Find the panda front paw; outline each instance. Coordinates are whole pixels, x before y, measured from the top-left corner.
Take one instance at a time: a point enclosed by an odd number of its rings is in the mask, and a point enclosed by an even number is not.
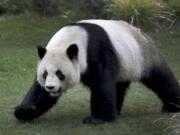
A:
[[[36,107],[36,106],[33,105],[27,106],[20,105],[16,107],[15,110],[14,114],[15,116],[18,120],[22,120],[26,121],[27,120],[31,120],[37,117],[38,115],[38,111]]]

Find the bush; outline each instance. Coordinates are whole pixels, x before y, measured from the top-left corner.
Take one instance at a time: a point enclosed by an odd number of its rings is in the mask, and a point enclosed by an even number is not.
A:
[[[57,15],[59,12],[59,0],[32,0],[32,5],[34,10],[41,15],[45,15],[43,16],[49,15],[47,16]]]
[[[116,19],[120,19],[125,20],[135,25],[141,26],[144,25],[148,26],[151,25],[155,25],[159,27],[163,24],[166,26],[170,26],[175,19],[175,14],[180,20],[180,0],[0,0],[0,14],[6,12],[14,14],[33,13],[38,14],[44,16],[53,16],[60,15],[64,17],[88,18],[97,18]]]
[[[75,0],[73,1],[76,1],[76,7],[80,7],[80,9],[84,11],[85,12],[86,12],[90,15],[94,16],[95,17],[99,17],[101,16],[103,12],[102,12],[104,8],[107,3],[108,0],[77,0],[79,1]]]
[[[29,10],[29,8],[31,4],[31,2],[27,0],[6,0],[2,5],[4,9],[6,9],[7,12],[15,14],[19,14],[22,13],[30,11]]]
[[[46,15],[44,16],[49,15],[55,15],[59,13],[59,0],[1,0],[0,3],[0,13],[2,8],[2,10],[7,10],[5,11],[12,14],[16,14],[31,13],[36,13],[42,15]]]
[[[177,18],[180,19],[180,0],[164,0],[174,12]]]
[[[15,14],[21,14],[25,12],[31,13],[35,13],[46,16],[52,16],[56,15],[69,13],[78,15],[81,14],[93,17],[97,17],[101,16],[102,10],[106,4],[106,3],[108,0],[68,0],[0,0],[0,13],[4,11],[4,9],[10,13]]]
[[[159,23],[161,23],[170,24],[174,16],[172,12],[163,1],[159,0],[111,0],[111,1],[106,10],[107,13],[109,17],[111,16],[116,19],[122,19],[127,21],[135,25],[153,25],[160,26]]]
[[[76,15],[81,14],[85,15],[86,13],[86,16],[91,17],[100,17],[102,12],[102,10],[106,4],[107,3],[105,2],[109,0],[67,0],[69,1],[65,0],[60,0],[60,9],[61,13],[65,12],[65,13],[69,12],[67,13],[73,13],[71,14],[75,13]]]

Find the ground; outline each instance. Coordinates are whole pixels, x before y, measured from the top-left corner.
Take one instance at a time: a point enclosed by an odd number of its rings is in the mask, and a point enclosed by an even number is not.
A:
[[[36,46],[39,45],[45,46],[52,35],[64,24],[70,20],[64,19],[49,19],[45,18],[37,19],[39,18],[30,19],[27,17],[2,16],[0,19],[0,135],[11,135],[51,135],[49,134],[58,135],[118,135],[141,135],[167,135],[171,132],[174,132],[171,127],[173,123],[170,119],[174,114],[166,114],[160,113],[161,104],[157,97],[149,90],[141,85],[136,83],[132,85],[127,95],[123,109],[122,115],[117,117],[117,120],[113,123],[108,123],[96,126],[94,125],[85,125],[81,123],[82,118],[89,114],[89,91],[84,86],[80,85],[66,92],[59,101],[57,105],[47,113],[41,117],[31,122],[22,123],[17,121],[13,115],[14,108],[22,99],[26,93],[32,82],[36,73],[36,65],[37,59]],[[170,66],[180,81],[180,26],[178,26],[170,31],[163,31],[158,33],[150,32],[149,33],[155,40]]]

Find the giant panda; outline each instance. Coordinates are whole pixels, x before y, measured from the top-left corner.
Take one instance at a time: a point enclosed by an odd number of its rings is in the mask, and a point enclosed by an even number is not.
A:
[[[37,69],[37,75],[33,84],[29,91],[20,105],[15,108],[15,117],[20,120],[30,120],[38,117],[52,107],[57,101],[63,92],[81,82],[90,88],[91,92],[90,105],[91,115],[86,117],[83,120],[84,123],[93,123],[95,124],[114,121],[118,113],[120,114],[125,94],[127,89],[130,85],[131,82],[138,81],[154,91],[161,100],[163,104],[162,111],[167,112],[176,112],[180,111],[180,87],[174,75],[166,63],[164,59],[149,36],[148,36],[139,29],[123,21],[107,20],[84,20],[65,25],[53,36],[46,47],[46,48],[39,46],[37,47],[39,57]]]

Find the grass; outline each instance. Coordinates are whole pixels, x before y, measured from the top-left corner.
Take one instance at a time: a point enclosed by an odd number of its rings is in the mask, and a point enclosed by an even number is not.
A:
[[[41,45],[45,46],[50,38],[61,26],[70,21],[65,19],[54,19],[40,18],[32,19],[25,17],[2,16],[0,19],[0,93],[0,135],[33,135],[76,135],[133,135],[167,135],[169,131],[167,128],[171,126],[168,119],[173,115],[160,113],[161,103],[155,95],[144,87],[136,83],[132,85],[127,95],[123,109],[123,113],[122,116],[118,116],[117,121],[96,126],[94,125],[85,125],[81,123],[82,118],[89,114],[89,93],[84,86],[80,85],[68,91],[61,98],[56,106],[43,116],[31,122],[21,123],[16,120],[13,115],[14,108],[23,98],[31,84],[36,72],[36,63],[37,59],[36,54],[36,46]],[[175,72],[177,77],[180,79],[180,67],[179,69],[180,61],[180,26],[170,32],[165,31],[158,33],[149,33],[155,39],[158,44],[158,46],[164,55],[173,71]]]
[[[127,21],[134,25],[139,26],[147,26],[151,25],[152,26],[157,26],[155,27],[160,28],[163,26],[170,26],[172,23],[174,19],[174,14],[173,10],[169,8],[169,6],[165,1],[161,0],[112,0],[108,6],[107,4],[107,14],[109,14],[109,16],[118,19],[122,19]]]

